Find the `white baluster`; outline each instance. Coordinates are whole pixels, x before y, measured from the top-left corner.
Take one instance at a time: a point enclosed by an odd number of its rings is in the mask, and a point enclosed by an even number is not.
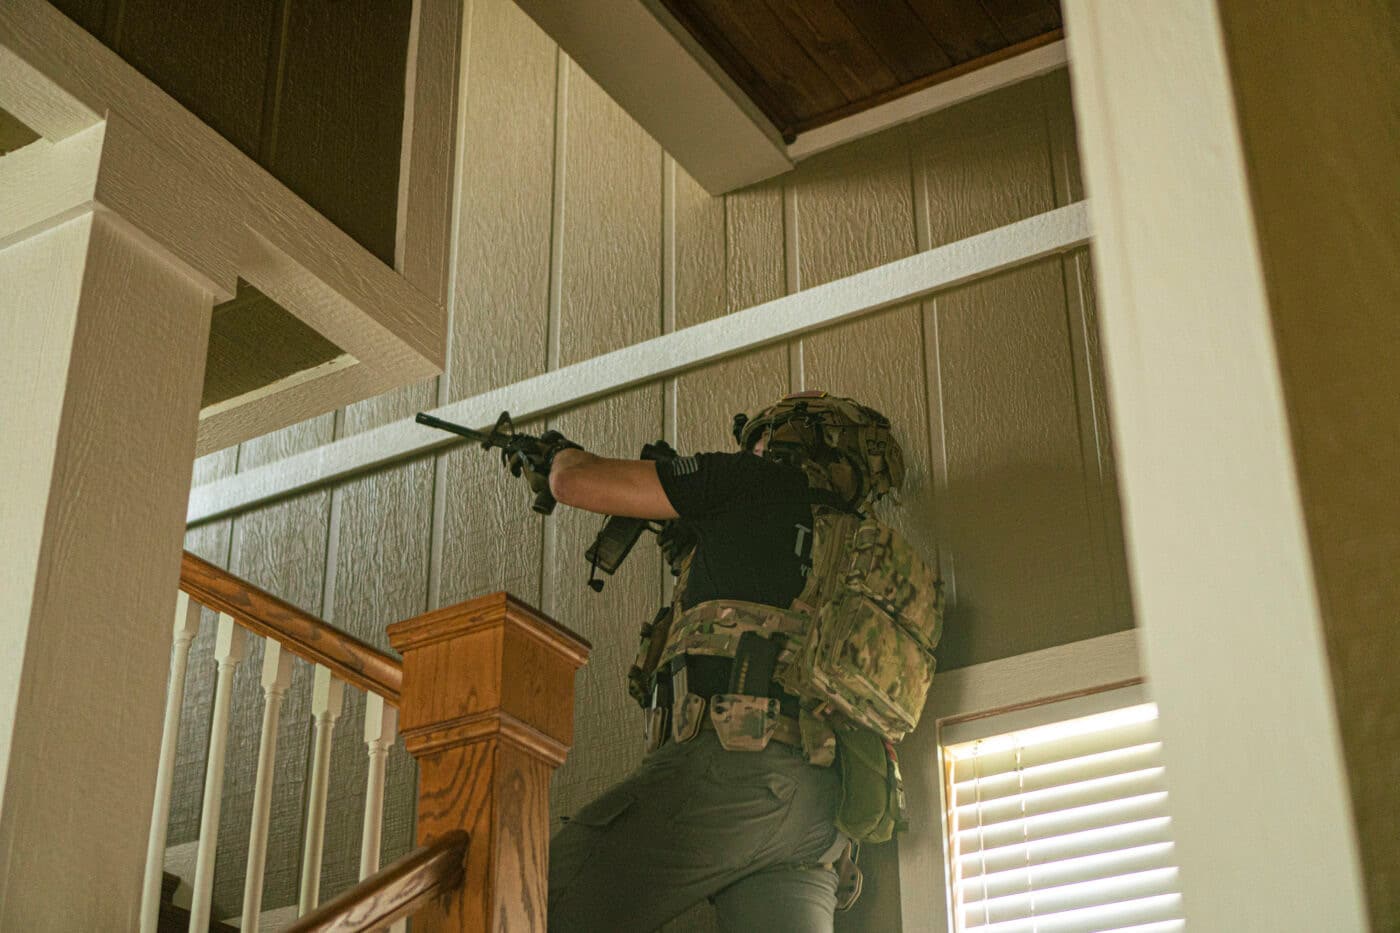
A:
[[[378,870],[381,853],[383,810],[387,753],[395,742],[398,711],[377,694],[370,691],[366,698],[365,723],[364,735],[368,754],[368,771],[365,813],[359,878],[363,880]]]
[[[218,663],[218,669],[210,738],[191,911],[190,931],[207,931],[209,926],[216,852],[229,721],[229,711],[234,672],[246,655],[246,633],[230,616],[220,613],[215,656]]]
[[[177,596],[167,700],[148,844],[140,922],[141,933],[155,933],[157,928],[162,877],[180,716],[182,709],[189,652],[201,619],[201,607],[184,592],[179,592]]]
[[[274,640],[268,639],[265,643],[262,678],[265,701],[256,780],[253,801],[241,926],[244,933],[256,933],[259,925],[277,741],[282,704],[292,679],[294,657]]]
[[[317,906],[323,850],[325,814],[332,738],[335,724],[341,712],[343,699],[344,683],[334,678],[328,669],[318,666],[315,670],[313,709],[315,724],[315,745],[308,810],[298,916],[304,915]]]

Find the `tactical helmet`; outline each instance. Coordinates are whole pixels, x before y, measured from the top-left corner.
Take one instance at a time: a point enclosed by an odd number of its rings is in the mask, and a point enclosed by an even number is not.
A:
[[[832,396],[818,390],[791,394],[753,415],[735,414],[733,430],[736,441],[744,450],[752,450],[761,438],[765,441],[763,456],[792,463],[804,469],[815,484],[839,492],[852,507],[872,503],[900,486],[904,477],[903,451],[891,433],[888,417],[849,398]]]

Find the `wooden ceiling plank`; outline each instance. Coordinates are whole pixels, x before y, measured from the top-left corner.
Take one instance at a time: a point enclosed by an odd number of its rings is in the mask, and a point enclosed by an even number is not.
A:
[[[767,6],[809,56],[838,88],[849,102],[861,100],[900,83],[898,76],[886,63],[856,26],[845,14],[836,0],[765,0]]]
[[[759,72],[716,26],[688,0],[661,0],[666,9],[691,36],[714,60],[777,128],[793,125],[797,118],[791,108],[775,88],[770,86]]]
[[[953,61],[936,42],[923,22],[903,0],[836,0],[843,12],[896,75],[899,83],[903,84],[952,66]]]
[[[736,52],[754,66],[763,81],[779,99],[786,101],[793,118],[798,122],[845,104],[847,99],[765,5],[737,0],[694,0],[689,4],[713,25],[714,30],[725,35]],[[787,131],[795,122],[791,119],[777,122],[780,130]],[[681,5],[668,2],[668,8]]]
[[[995,52],[1008,44],[1006,38],[978,0],[907,0],[942,49],[958,64]]]
[[[1023,55],[1034,50],[1061,41],[1064,34],[1058,30],[1012,45],[1008,45],[990,53],[896,87],[866,99],[818,115],[807,122],[795,126],[795,132],[800,134],[813,129],[879,106],[901,97],[963,76],[997,63]]]
[[[1062,22],[1058,6],[1055,0],[982,0],[983,7],[1010,42],[1020,42],[1061,28]]]

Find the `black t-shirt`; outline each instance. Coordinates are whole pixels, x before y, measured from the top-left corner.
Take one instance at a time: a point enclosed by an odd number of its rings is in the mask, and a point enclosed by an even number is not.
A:
[[[800,469],[745,452],[701,454],[658,463],[658,474],[665,494],[697,541],[682,605],[688,607],[710,599],[735,599],[787,607],[801,591],[810,568],[813,523],[811,497],[806,476]]]

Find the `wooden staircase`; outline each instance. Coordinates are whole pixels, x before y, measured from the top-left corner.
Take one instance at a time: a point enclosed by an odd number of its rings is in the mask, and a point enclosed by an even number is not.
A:
[[[290,930],[376,930],[411,914],[415,933],[476,933],[480,931],[541,929],[546,915],[548,781],[572,745],[574,675],[591,651],[588,642],[506,593],[498,592],[396,623],[386,631],[402,662],[187,552],[183,558],[166,723],[152,824],[141,931],[234,929],[209,920],[216,837],[230,687],[246,633],[268,639],[263,676],[266,701],[241,929],[254,929],[258,922],[268,817],[264,781],[271,781],[280,701],[293,677],[292,657],[308,662],[315,672],[317,749],[308,812],[299,921]],[[386,709],[384,733],[369,743],[372,763],[379,748],[378,807],[383,799],[382,749],[392,743],[395,719],[419,770],[416,838],[418,849],[380,870],[374,766],[371,770],[360,884],[319,907],[320,841],[331,734],[340,706],[339,691],[347,684],[367,692],[367,705]],[[170,875],[162,873],[170,784],[189,647],[202,605],[219,613],[219,666],[200,842],[190,911],[172,907]]]

